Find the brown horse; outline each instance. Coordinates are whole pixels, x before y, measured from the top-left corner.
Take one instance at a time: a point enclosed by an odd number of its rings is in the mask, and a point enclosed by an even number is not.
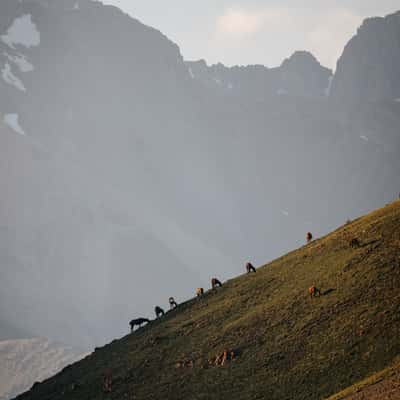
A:
[[[224,350],[223,352],[216,355],[214,363],[216,367],[220,366],[224,366],[227,361],[233,361],[237,356],[237,351],[235,350]]]
[[[317,294],[319,298],[321,296],[321,292],[320,289],[313,285],[314,286],[312,286],[308,289],[311,300],[313,297],[317,297]]]

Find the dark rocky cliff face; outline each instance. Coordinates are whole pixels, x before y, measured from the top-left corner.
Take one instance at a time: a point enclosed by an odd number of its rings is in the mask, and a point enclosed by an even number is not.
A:
[[[346,46],[343,53],[338,62],[332,89],[332,95],[336,97],[345,98],[357,101],[395,100],[400,99],[400,12],[381,18],[370,18],[364,21],[357,33]]]
[[[328,91],[333,72],[327,68],[323,67],[311,53],[303,51],[296,52],[289,58],[284,61],[279,69],[282,81],[283,90],[294,95],[305,97],[318,97],[328,95]]]

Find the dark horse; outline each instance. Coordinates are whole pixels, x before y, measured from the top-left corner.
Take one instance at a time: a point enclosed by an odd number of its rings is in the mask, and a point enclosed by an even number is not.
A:
[[[142,324],[151,322],[150,321],[150,320],[146,318],[137,318],[139,319],[134,319],[130,321],[129,326],[130,324],[131,332],[135,331],[134,330],[134,327],[137,326],[140,328]]]
[[[246,269],[247,273],[255,272],[253,273],[257,272],[256,271],[255,267],[249,262],[247,262],[246,265]]]
[[[161,308],[162,307],[156,306],[154,310],[156,315],[156,318],[158,318],[164,315],[165,313],[165,311]]]
[[[217,287],[222,287],[222,283],[216,278],[215,277],[211,279],[211,284],[213,289]]]

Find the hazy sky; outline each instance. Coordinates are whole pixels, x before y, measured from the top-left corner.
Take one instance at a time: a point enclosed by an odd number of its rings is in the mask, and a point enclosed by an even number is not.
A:
[[[185,59],[195,59],[204,58],[210,63],[222,62],[228,65],[239,64],[262,64],[274,67],[296,50],[308,50],[314,53],[325,66],[334,67],[345,44],[355,32],[363,19],[370,16],[382,16],[400,9],[400,0],[235,0],[203,0],[199,1],[189,0],[103,0],[104,3],[116,5],[141,21],[160,30],[180,46]]]

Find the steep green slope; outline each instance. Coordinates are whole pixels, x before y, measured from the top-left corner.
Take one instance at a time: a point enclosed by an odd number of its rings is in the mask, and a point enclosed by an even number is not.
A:
[[[330,397],[326,400],[361,400],[365,399],[372,400],[379,400],[383,399],[388,400],[396,400],[400,399],[400,364],[398,363],[379,372],[344,390],[337,394]]]
[[[246,275],[226,282],[222,288],[207,292],[203,301],[190,300],[165,316],[138,331],[97,350],[82,361],[67,368],[53,378],[35,387],[19,399],[210,399],[294,399],[325,398],[388,366],[400,352],[400,202],[396,201],[379,210],[345,225],[329,235],[313,242],[257,270],[256,274]],[[210,365],[207,361],[223,351],[235,349],[237,357],[223,366]],[[324,296],[310,300],[307,290],[313,283],[320,287]],[[360,241],[360,247],[351,248],[348,240],[355,237]],[[104,377],[108,380],[109,393],[104,390]]]

